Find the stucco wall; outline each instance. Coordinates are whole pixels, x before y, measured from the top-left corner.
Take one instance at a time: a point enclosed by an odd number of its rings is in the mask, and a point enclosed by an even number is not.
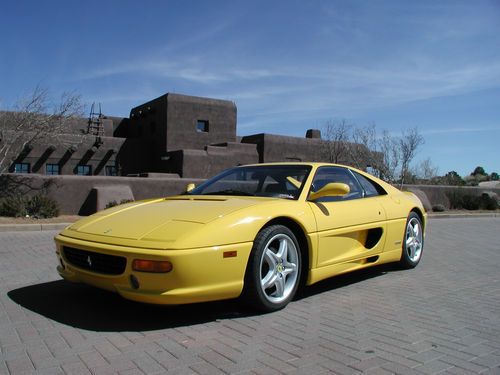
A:
[[[259,162],[259,158],[255,144],[226,143],[218,146],[207,146],[205,150],[181,150],[168,153],[170,157],[169,164],[169,172],[178,174],[185,178],[209,178],[222,171],[237,165],[254,164]]]
[[[500,197],[500,188],[469,187],[467,186],[462,187],[434,185],[405,185],[403,189],[414,192],[418,195],[423,193],[430,203],[430,207],[426,207],[427,210],[431,210],[432,206],[439,204],[443,205],[445,208],[450,209],[450,202],[447,195],[454,191],[460,190],[468,194],[479,196],[484,193],[492,193]]]
[[[2,174],[0,178],[0,185],[3,195],[8,194],[10,188],[32,195],[41,192],[58,202],[61,214],[92,214],[92,207],[97,203],[98,197],[91,197],[92,190],[104,187],[116,187],[116,196],[112,199],[119,203],[122,199],[130,197],[121,195],[124,186],[129,186],[135,200],[175,195],[184,192],[187,184],[192,183],[198,184],[203,181],[199,179],[165,178],[126,177],[72,176],[65,175],[55,176],[49,176],[30,174]],[[106,189],[106,196],[111,196],[108,189]]]
[[[300,161],[317,161],[321,159],[322,145],[321,140],[317,139],[303,138],[260,133],[255,135],[241,137],[241,143],[249,143],[257,145],[260,158],[260,162]]]
[[[259,155],[259,161],[263,163],[272,162],[310,162],[314,161],[321,162],[328,162],[330,157],[328,149],[325,145],[325,141],[319,138],[305,138],[262,133],[243,137],[240,142],[248,144],[256,144]],[[353,162],[348,155],[344,155],[336,162],[340,164],[353,165]],[[370,160],[366,160],[365,164],[370,166]],[[314,129],[310,129],[308,132],[315,134]],[[364,147],[361,144],[356,147]]]
[[[207,145],[226,142],[236,142],[236,105],[230,101],[206,98],[201,98],[170,93],[166,96],[167,100],[167,151],[171,151],[183,149],[202,149]],[[208,121],[208,132],[199,132],[196,130],[197,120],[201,120]]]
[[[11,148],[7,159],[14,161],[9,171],[14,171],[14,163],[31,163],[30,172],[44,174],[47,163],[60,165],[60,174],[73,174],[77,164],[91,165],[93,174],[98,175],[105,175],[105,166],[118,164],[121,175],[149,172],[165,172],[169,171],[168,152],[179,150],[203,150],[210,145],[236,141],[236,105],[231,101],[197,97],[169,93],[136,107],[131,110],[129,118],[106,116],[102,118],[103,133],[102,142],[97,148],[93,148],[96,136],[87,134],[88,119],[76,119],[69,121],[63,130],[64,134],[56,134],[45,142],[34,142],[29,150],[21,150],[25,137],[17,142],[22,146]],[[16,113],[2,112],[7,118],[7,128],[0,142],[16,142],[10,132],[14,131],[15,121],[8,120]],[[213,170],[219,170],[218,164],[226,165],[225,160],[220,161],[215,156],[210,156],[204,160],[214,162]],[[197,120],[208,122],[208,131],[197,131]],[[71,152],[67,152],[68,144],[72,145]],[[62,138],[69,139],[69,142],[62,142]],[[197,166],[190,166],[191,170]],[[192,159],[197,163],[201,161]]]
[[[125,149],[121,152],[129,161],[134,158],[142,158],[139,169],[127,168],[130,170],[123,174],[145,172],[162,172],[161,157],[165,155],[167,147],[166,145],[167,129],[167,94],[136,107],[131,110],[130,115],[130,119],[127,126],[127,137],[131,144],[136,144],[138,143],[146,145],[139,153]],[[128,167],[127,162],[123,165]]]
[[[15,163],[29,163],[31,173],[35,173],[46,174],[46,164],[55,164],[59,165],[61,174],[75,174],[77,165],[90,165],[92,170],[92,175],[105,175],[105,166],[115,166],[115,162],[118,152],[126,140],[122,138],[106,137],[101,137],[102,143],[95,147],[96,136],[61,134],[53,136],[57,139],[52,139],[51,137],[45,138],[41,141],[35,140],[31,146],[17,153],[10,166],[8,171],[13,172]],[[15,143],[13,149],[20,150]],[[6,136],[9,137],[10,132],[6,132]]]
[[[167,175],[163,178],[153,177],[114,177],[61,175],[57,176],[48,176],[32,174],[2,174],[0,178],[0,186],[1,196],[6,196],[12,188],[16,193],[33,194],[41,192],[57,201],[60,208],[61,214],[91,214],[100,198],[94,195],[100,189],[106,193],[105,197],[110,201],[114,200],[119,203],[123,199],[129,199],[128,194],[123,195],[122,191],[131,191],[135,200],[175,195],[183,192],[187,184],[192,183],[198,184],[205,180],[197,178],[177,178]],[[426,209],[430,211],[433,205],[442,204],[449,209],[449,201],[447,197],[447,193],[460,189],[474,195],[479,195],[483,193],[493,193],[500,196],[500,189],[491,189],[479,187],[464,187],[421,185],[405,185],[404,190],[413,191],[428,201]],[[116,195],[112,195],[113,187],[115,187]]]

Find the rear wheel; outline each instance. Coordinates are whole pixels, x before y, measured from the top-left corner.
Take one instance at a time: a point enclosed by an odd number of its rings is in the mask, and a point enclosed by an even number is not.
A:
[[[299,283],[301,271],[301,256],[299,244],[293,232],[287,227],[280,225],[274,225],[263,229],[255,239],[245,278],[245,287],[244,296],[247,302],[253,307],[263,311],[270,312],[283,308],[289,303],[296,293]]]
[[[405,232],[403,240],[403,244],[402,255],[399,263],[401,267],[409,269],[417,266],[420,261],[422,256],[424,243],[423,234],[423,227],[421,219],[415,212],[411,212],[407,219]]]

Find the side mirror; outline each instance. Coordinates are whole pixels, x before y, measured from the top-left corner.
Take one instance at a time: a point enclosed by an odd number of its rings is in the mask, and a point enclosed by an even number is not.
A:
[[[187,185],[186,188],[186,192],[189,192],[193,190],[196,186],[194,183],[191,183]]]
[[[316,192],[311,192],[309,196],[309,200],[315,200],[322,197],[329,197],[342,196],[346,195],[350,193],[350,189],[349,185],[342,183],[328,183]]]

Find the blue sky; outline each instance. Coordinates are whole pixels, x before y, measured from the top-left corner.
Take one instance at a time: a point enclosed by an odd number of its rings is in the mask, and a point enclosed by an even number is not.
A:
[[[55,98],[63,92],[74,91],[81,94],[85,103],[100,102],[106,115],[128,116],[130,108],[168,92],[228,99],[236,102],[238,110],[238,134],[269,133],[303,136],[308,128],[322,128],[328,120],[344,118],[359,125],[373,123],[398,135],[403,128],[418,127],[426,141],[416,159],[430,157],[441,173],[454,170],[463,175],[468,174],[479,164],[489,172],[500,170],[500,1],[473,1],[292,1],[228,1],[11,1],[0,4],[0,107],[8,108],[38,85],[47,87]]]

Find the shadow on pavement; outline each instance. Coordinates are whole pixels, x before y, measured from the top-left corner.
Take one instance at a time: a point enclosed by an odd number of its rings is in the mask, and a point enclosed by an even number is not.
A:
[[[27,309],[54,321],[81,329],[108,332],[137,331],[149,331],[210,322],[220,320],[259,315],[260,313],[249,309],[240,303],[238,299],[232,300],[173,306],[152,305],[139,303],[127,300],[116,294],[82,284],[74,284],[63,280],[59,280],[16,289],[8,292],[8,296],[16,303]],[[384,275],[393,269],[390,265],[371,268],[328,279],[300,290],[294,300],[299,300],[369,279]]]
[[[16,289],[8,292],[8,296],[15,302],[25,308],[54,321],[81,329],[96,331],[148,331],[209,322],[215,321],[219,319],[228,319],[258,314],[244,308],[235,300],[174,306],[150,305],[126,300],[117,294],[81,284],[75,284],[59,280]]]
[[[385,275],[389,272],[398,271],[398,268],[392,264],[386,264],[384,265],[376,266],[333,277],[329,278],[307,287],[300,289],[294,300],[299,300],[339,288],[345,287],[349,285]]]

